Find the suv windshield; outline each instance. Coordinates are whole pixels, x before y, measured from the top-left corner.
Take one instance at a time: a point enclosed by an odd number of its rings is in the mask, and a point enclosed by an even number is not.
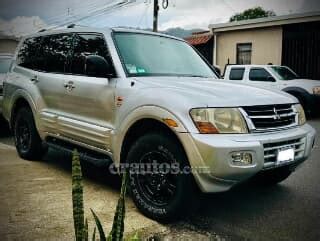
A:
[[[194,49],[185,42],[166,37],[136,33],[115,33],[115,40],[118,51],[127,72],[129,76],[184,76],[213,78],[217,78],[213,71],[197,53]]]
[[[0,58],[0,74],[3,74],[8,72],[10,67],[11,62],[11,58]]]
[[[272,66],[271,69],[274,74],[279,78],[277,79],[284,80],[291,80],[299,78],[297,74],[295,73],[290,69],[286,67],[282,66]]]

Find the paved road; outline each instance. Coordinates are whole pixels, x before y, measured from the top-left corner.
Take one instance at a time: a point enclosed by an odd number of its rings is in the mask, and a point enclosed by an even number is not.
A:
[[[135,208],[132,202],[128,199],[127,231],[142,228],[151,232],[169,232],[173,241],[178,236],[187,238],[200,239],[207,235],[211,235],[212,240],[311,240],[320,240],[320,147],[319,139],[311,157],[300,169],[284,182],[274,187],[266,188],[261,188],[248,184],[243,185],[227,193],[205,195],[200,210],[188,219],[165,228],[158,224],[141,216]],[[55,240],[57,233],[59,234],[58,240],[72,240],[72,219],[70,195],[71,186],[70,175],[70,157],[51,151],[44,162],[28,162],[18,158],[13,146],[12,137],[0,130],[0,240]],[[85,187],[86,208],[92,207],[101,215],[108,228],[112,221],[113,210],[118,197],[119,181],[110,176],[102,177],[106,172],[91,167],[86,174]],[[320,132],[320,120],[314,120],[309,122]]]

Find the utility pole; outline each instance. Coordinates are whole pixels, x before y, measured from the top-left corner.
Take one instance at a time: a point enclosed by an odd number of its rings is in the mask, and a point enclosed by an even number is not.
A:
[[[153,18],[153,32],[157,32],[158,30],[158,17],[159,7],[158,0],[154,0]]]

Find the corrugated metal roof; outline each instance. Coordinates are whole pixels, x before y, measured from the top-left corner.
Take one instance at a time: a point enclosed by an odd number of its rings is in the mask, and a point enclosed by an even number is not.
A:
[[[194,45],[198,45],[207,43],[213,36],[210,34],[206,34],[208,35],[193,35],[189,37],[185,38],[185,39],[189,44]]]

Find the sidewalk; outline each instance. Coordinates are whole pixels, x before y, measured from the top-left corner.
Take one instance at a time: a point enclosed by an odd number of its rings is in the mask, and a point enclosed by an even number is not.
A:
[[[0,144],[0,238],[2,241],[9,240],[57,240],[61,241],[66,240],[74,240],[73,229],[72,207],[71,194],[71,160],[68,156],[55,152],[49,152],[44,161],[40,162],[35,161],[31,162],[20,159],[17,155],[14,147],[4,144]],[[85,175],[84,186],[84,199],[86,215],[89,221],[89,232],[92,233],[94,223],[90,211],[91,207],[101,219],[106,231],[110,230],[113,220],[114,211],[118,200],[119,192],[119,180],[114,177],[102,177],[103,172],[98,171],[91,168]],[[164,227],[149,219],[141,215],[135,207],[129,197],[126,202],[127,206],[125,225],[125,232],[130,233],[142,229],[150,229],[160,233]],[[93,176],[98,176],[98,178],[93,178]]]

